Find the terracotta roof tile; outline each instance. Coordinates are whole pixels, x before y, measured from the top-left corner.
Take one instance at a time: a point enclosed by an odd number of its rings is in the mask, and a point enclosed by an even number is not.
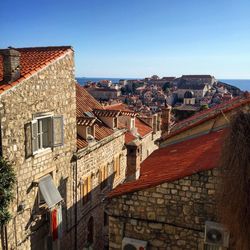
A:
[[[98,123],[94,126],[96,126],[95,129],[95,137],[98,141],[103,139],[108,136],[112,135],[114,132],[113,130],[104,124],[100,122],[101,123]]]
[[[88,146],[88,142],[79,135],[77,135],[77,148],[80,149],[85,147]]]
[[[96,118],[92,117],[77,117],[77,125],[88,126],[92,126],[96,120]]]
[[[122,103],[116,103],[118,104],[113,104],[106,106],[105,105],[105,109],[112,110],[117,110],[130,111],[130,110],[126,104]]]
[[[16,81],[10,84],[6,83],[2,84],[1,85],[0,93],[4,92],[7,88],[4,87],[14,86],[20,82],[20,81],[25,79],[55,60],[59,57],[73,49],[69,46],[59,46],[57,47],[45,47],[23,48],[15,48],[16,50],[20,52],[21,77]],[[0,81],[4,80],[3,79],[3,59],[1,55],[0,56]]]
[[[77,112],[77,117],[79,117],[83,116],[85,112],[92,112],[94,108],[95,109],[103,109],[101,104],[91,95],[87,92],[85,88],[78,84],[76,84],[76,98]]]
[[[138,137],[136,137],[130,132],[126,132],[125,135],[125,143],[129,143],[136,139]]]
[[[113,134],[115,132],[110,128],[108,127],[104,124],[98,121],[96,121],[94,125],[95,127],[95,138],[98,142],[99,141]],[[77,146],[78,150],[83,148],[87,146],[88,146],[88,142],[84,139],[78,134],[77,137]]]
[[[169,182],[180,179],[198,172],[218,167],[223,139],[227,130],[224,129],[204,135],[162,148],[155,151],[142,163],[140,179],[120,185],[109,193],[108,197],[112,197],[141,190],[155,186],[165,182]]]
[[[94,109],[93,111],[96,116],[101,117],[115,117],[119,116],[121,112],[118,110],[112,110],[98,109]]]
[[[119,103],[117,104],[110,105],[103,107],[107,110],[118,110],[122,113],[120,114],[126,116],[130,116],[134,117],[138,115],[137,113],[129,109],[127,105],[122,103]]]
[[[143,137],[152,132],[152,128],[146,123],[140,119],[136,117],[135,120],[135,126],[137,129],[137,131],[141,137]]]
[[[83,87],[78,84],[76,84],[76,95],[77,117],[77,121],[83,125],[87,126],[94,121],[95,131],[95,138],[98,142],[108,136],[113,135],[114,131],[102,122],[98,120],[97,119],[94,114],[93,110],[95,109],[102,110],[102,105],[92,96],[86,91],[84,87]],[[85,147],[89,145],[88,144],[87,141],[83,139],[79,134],[77,137],[77,148],[80,149]],[[87,117],[85,113],[87,112],[91,112],[93,116],[94,117]]]

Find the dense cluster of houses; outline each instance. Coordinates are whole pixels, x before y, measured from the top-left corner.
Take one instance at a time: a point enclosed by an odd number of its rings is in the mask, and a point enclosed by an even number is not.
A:
[[[103,80],[97,83],[89,83],[85,86],[88,92],[92,94],[96,99],[105,103],[111,101],[122,102],[128,104],[129,108],[135,112],[139,112],[145,116],[150,116],[155,113],[160,112],[166,101],[170,105],[172,105],[176,120],[182,120],[205,108],[209,108],[221,103],[229,100],[236,96],[240,95],[241,91],[234,87],[220,82],[210,75],[184,75],[180,78],[170,77],[165,77],[159,78],[156,74],[151,77],[140,80],[120,80],[119,83],[115,84],[107,80]]]
[[[129,105],[119,102],[101,104],[82,86],[75,81],[74,68],[74,52],[72,47],[57,47],[11,48],[0,50],[0,92],[1,156],[9,161],[13,167],[17,178],[13,201],[9,209],[13,218],[1,228],[0,246],[2,250],[13,249],[133,249],[220,249],[229,247],[229,234],[217,219],[215,194],[218,172],[218,162],[224,137],[226,133],[230,118],[238,110],[249,111],[250,97],[246,95],[231,99],[213,108],[204,110],[189,118],[173,125],[171,118],[171,110],[162,91],[153,85],[146,87],[147,91],[142,92],[146,100],[152,94],[161,101],[161,114],[156,111],[146,114],[131,109]],[[184,99],[203,98],[206,91],[201,88],[194,97],[189,88],[183,95]],[[162,79],[154,76],[148,80],[160,85],[176,79]],[[220,239],[216,238],[216,232],[220,232]],[[111,85],[107,81],[103,85]]]

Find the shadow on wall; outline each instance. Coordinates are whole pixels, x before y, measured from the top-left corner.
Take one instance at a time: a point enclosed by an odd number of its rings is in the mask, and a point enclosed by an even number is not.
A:
[[[27,190],[27,195],[37,189],[37,193],[35,201],[32,208],[19,207],[17,215],[13,219],[13,230],[15,230],[15,234],[14,245],[10,246],[6,249],[6,242],[13,242],[13,239],[7,239],[4,228],[1,231],[1,249],[6,250],[27,246],[27,240],[30,239],[30,249],[35,250],[41,250],[60,249],[63,245],[63,249],[87,249],[91,246],[95,249],[108,249],[108,220],[104,212],[104,199],[108,192],[112,190],[115,178],[115,172],[96,186],[96,187],[86,194],[84,195],[82,191],[82,183],[78,180],[74,170],[72,170],[74,179],[71,183],[67,178],[65,179],[61,178],[58,189],[63,199],[61,213],[62,223],[55,223],[52,227],[53,221],[52,213],[48,209],[44,199],[38,191],[38,187],[33,182]],[[72,196],[75,204],[67,209],[66,205],[68,202],[66,198]],[[16,222],[22,221],[24,217],[29,217],[28,222],[24,225],[17,225]],[[20,233],[20,228],[24,228],[25,230]],[[61,239],[60,234],[59,229],[61,229]]]

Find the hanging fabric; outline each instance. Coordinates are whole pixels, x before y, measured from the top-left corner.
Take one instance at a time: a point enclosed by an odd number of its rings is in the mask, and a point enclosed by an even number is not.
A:
[[[58,225],[57,214],[57,210],[56,208],[52,210],[51,213],[51,232],[53,241],[57,240],[58,238]]]

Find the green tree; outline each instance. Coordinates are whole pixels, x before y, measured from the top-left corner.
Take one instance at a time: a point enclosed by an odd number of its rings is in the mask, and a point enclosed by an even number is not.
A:
[[[168,90],[166,89],[169,89],[171,87],[169,82],[168,82],[164,83],[164,84],[162,88],[164,92]]]
[[[209,108],[208,104],[203,104],[200,108],[200,110],[204,110]]]
[[[0,158],[0,225],[1,227],[7,223],[11,218],[11,215],[8,209],[10,204],[14,197],[13,190],[16,179],[14,170],[9,162],[3,158]]]

